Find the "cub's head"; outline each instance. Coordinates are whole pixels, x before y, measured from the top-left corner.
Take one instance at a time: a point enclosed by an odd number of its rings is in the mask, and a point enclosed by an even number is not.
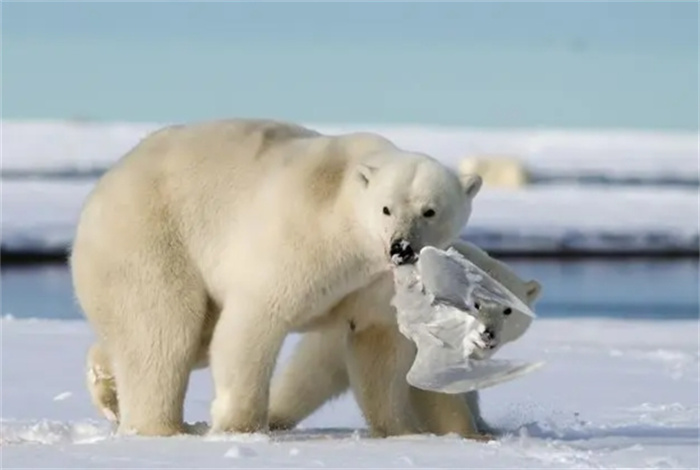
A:
[[[532,322],[532,317],[516,309],[493,302],[476,298],[472,307],[477,317],[483,325],[480,335],[479,340],[475,343],[477,347],[470,357],[477,359],[487,359],[494,355],[504,344],[514,341],[524,334]],[[507,276],[498,280],[529,307],[532,308],[541,293],[541,285],[535,280],[523,282],[513,273],[509,271]]]
[[[370,235],[381,243],[388,259],[396,265],[414,263],[420,250],[426,246],[445,248],[451,240],[455,239],[469,219],[472,209],[472,201],[482,187],[482,178],[477,175],[458,175],[436,160],[420,154],[408,153],[396,153],[380,159],[378,163],[364,162],[357,167],[357,177],[361,186],[362,196],[358,198],[358,216]]]

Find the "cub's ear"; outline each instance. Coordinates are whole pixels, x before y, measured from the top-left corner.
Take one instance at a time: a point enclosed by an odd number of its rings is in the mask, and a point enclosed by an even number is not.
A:
[[[361,182],[363,182],[366,187],[377,170],[377,168],[366,164],[359,164],[356,170],[357,171],[357,175]]]
[[[525,283],[527,300],[528,300],[528,304],[532,304],[536,300],[538,299],[541,293],[542,288],[540,283],[535,280],[531,280]]]
[[[480,190],[483,184],[483,180],[481,176],[477,174],[471,173],[460,173],[459,178],[463,189],[466,195],[471,198],[474,198]]]

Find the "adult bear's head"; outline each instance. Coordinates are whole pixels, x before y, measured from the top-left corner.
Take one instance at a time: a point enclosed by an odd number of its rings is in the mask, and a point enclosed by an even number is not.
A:
[[[443,249],[457,236],[468,221],[472,210],[472,201],[482,187],[482,177],[472,174],[458,175],[435,159],[421,154],[404,152],[383,153],[359,164],[356,170],[362,189],[357,199],[358,216],[371,236],[381,243],[388,258],[396,265],[414,263],[421,249],[427,245]]]

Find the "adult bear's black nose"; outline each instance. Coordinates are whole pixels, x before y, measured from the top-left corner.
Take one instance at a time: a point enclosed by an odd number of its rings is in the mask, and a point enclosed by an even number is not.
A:
[[[398,265],[402,265],[415,263],[417,258],[413,249],[408,241],[403,239],[398,239],[393,241],[390,247],[390,255],[393,262]]]

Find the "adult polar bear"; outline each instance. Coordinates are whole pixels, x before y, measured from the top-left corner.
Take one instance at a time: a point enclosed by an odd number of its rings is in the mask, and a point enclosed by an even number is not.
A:
[[[290,429],[322,406],[325,402],[351,388],[373,436],[386,436],[427,432],[439,435],[453,433],[466,437],[481,438],[494,431],[484,420],[480,412],[478,390],[462,394],[448,394],[421,390],[407,384],[406,376],[415,359],[416,349],[414,344],[399,332],[395,310],[391,303],[394,293],[393,279],[389,273],[368,287],[347,297],[332,310],[323,328],[304,334],[289,361],[273,380],[270,401],[270,426],[274,429]],[[477,359],[488,359],[505,344],[517,340],[530,326],[532,318],[522,312],[493,303],[479,304],[479,315],[488,326],[482,347],[478,345],[471,357]],[[524,281],[506,264],[494,258],[474,244],[461,240],[456,240],[449,245],[505,286],[531,308],[542,292],[538,280]]]
[[[460,177],[429,156],[403,151],[384,138],[367,132],[330,137],[297,125],[273,121],[233,119],[164,128],[145,138],[100,179],[81,211],[70,262],[76,296],[98,338],[87,359],[101,359],[91,391],[108,390],[113,376],[117,394],[111,398],[121,431],[149,435],[172,435],[183,431],[183,401],[192,368],[211,364],[216,396],[211,407],[213,432],[253,432],[267,428],[270,378],[281,346],[288,332],[309,329],[347,295],[372,283],[396,263],[413,262],[417,251],[427,245],[442,247],[455,238],[470,217],[472,200],[483,184],[478,175]]]

